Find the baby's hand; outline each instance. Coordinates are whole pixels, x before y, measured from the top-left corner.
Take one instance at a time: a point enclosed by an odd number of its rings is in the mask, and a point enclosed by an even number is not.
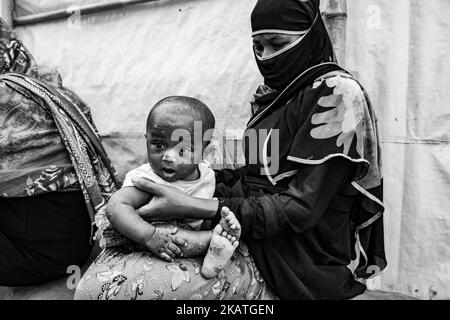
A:
[[[159,226],[155,227],[155,231],[151,239],[146,242],[145,245],[150,251],[164,260],[169,262],[173,262],[174,258],[184,256],[180,248],[186,246],[186,241],[185,241],[177,236],[178,229],[172,226],[170,227],[163,227]]]

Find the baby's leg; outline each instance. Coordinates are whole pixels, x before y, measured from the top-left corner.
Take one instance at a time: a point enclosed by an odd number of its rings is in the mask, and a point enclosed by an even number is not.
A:
[[[187,245],[184,247],[180,247],[183,253],[183,257],[189,258],[203,255],[207,252],[212,236],[212,231],[194,231],[182,229],[178,228],[177,236],[182,239],[186,241]]]
[[[214,229],[210,245],[202,266],[201,273],[205,278],[212,278],[218,275],[221,270],[224,269],[239,244],[239,242],[241,227],[234,214],[227,208],[223,208],[222,213],[222,218],[219,224]]]

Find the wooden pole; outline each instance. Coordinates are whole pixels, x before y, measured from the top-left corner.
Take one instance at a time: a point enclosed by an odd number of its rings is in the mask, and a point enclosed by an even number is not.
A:
[[[324,5],[324,9],[322,15],[324,19],[325,23],[335,50],[336,56],[340,65],[345,67],[346,37],[347,13],[347,7],[346,0],[326,0]]]
[[[13,11],[14,5],[13,0],[0,0],[0,16],[4,21],[5,19],[6,23],[12,27],[13,27]]]
[[[74,8],[72,5],[70,8],[57,10],[25,16],[20,17],[16,17],[14,20],[15,25],[19,26],[26,25],[41,23],[70,18],[74,13]],[[145,3],[153,2],[159,0],[111,0],[108,2],[95,2],[91,4],[82,5],[76,8],[77,12],[81,15],[96,13],[105,11],[119,9],[128,6]]]

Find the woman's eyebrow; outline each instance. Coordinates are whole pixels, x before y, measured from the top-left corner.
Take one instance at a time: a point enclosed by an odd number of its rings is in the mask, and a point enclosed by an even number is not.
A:
[[[281,38],[275,38],[271,40],[274,43],[281,44],[289,42],[289,39]]]
[[[282,37],[282,35],[278,34],[266,34],[264,37],[265,40],[272,41],[276,39],[278,39]]]

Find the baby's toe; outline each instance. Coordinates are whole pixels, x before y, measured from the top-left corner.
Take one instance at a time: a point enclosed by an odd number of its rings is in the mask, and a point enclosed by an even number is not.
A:
[[[229,208],[225,207],[223,207],[221,212],[221,216],[224,218],[227,218],[231,212]]]
[[[220,235],[223,231],[223,229],[222,225],[218,224],[217,224],[213,231],[214,232]]]
[[[230,221],[230,224],[234,224],[238,223],[238,221],[236,217],[236,215],[235,217],[233,213],[232,217],[230,214],[230,218],[231,217],[229,221]]]

